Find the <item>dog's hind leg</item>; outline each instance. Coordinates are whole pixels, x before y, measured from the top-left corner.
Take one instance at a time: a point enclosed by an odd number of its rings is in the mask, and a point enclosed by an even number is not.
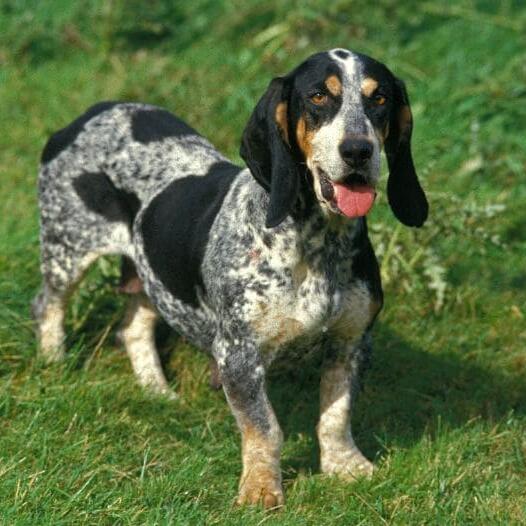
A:
[[[37,332],[40,348],[40,353],[46,362],[50,363],[59,361],[65,356],[64,345],[65,334],[64,330],[65,300],[64,295],[59,292],[54,290],[45,283],[41,290],[33,300],[31,306],[32,315],[37,323]]]
[[[89,266],[98,256],[94,253],[88,253],[81,256],[66,250],[63,245],[50,245],[46,242],[43,246],[41,267],[43,276],[43,286],[34,299],[31,306],[32,314],[37,323],[37,331],[40,347],[40,353],[44,360],[49,363],[61,360],[65,354],[64,342],[65,338],[64,321],[68,298],[84,273]]]
[[[40,352],[47,362],[60,360],[64,355],[64,321],[67,299],[91,263],[101,255],[118,254],[133,255],[130,228],[139,201],[134,195],[118,190],[104,173],[87,173],[81,163],[77,166],[73,157],[67,164],[55,163],[42,165],[39,176],[39,184],[41,267],[44,285],[32,304],[33,314],[37,322],[37,330],[40,342]]]
[[[142,294],[137,294],[132,296],[119,334],[119,338],[125,347],[137,379],[142,386],[155,393],[167,395],[171,398],[175,398],[175,393],[170,389],[164,374],[155,344],[155,327],[158,315],[146,297]]]

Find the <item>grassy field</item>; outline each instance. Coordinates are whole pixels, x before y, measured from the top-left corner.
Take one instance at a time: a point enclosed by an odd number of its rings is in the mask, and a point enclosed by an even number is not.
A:
[[[195,0],[191,2],[102,0],[3,0],[0,4],[0,470],[0,524],[238,524],[243,525],[526,524],[526,10],[522,1],[463,1],[457,2],[336,0],[332,2],[261,0]],[[115,260],[98,262],[73,299],[68,319],[69,357],[64,364],[44,368],[38,361],[28,305],[39,286],[36,178],[39,155],[48,135],[100,99],[138,100],[162,105],[181,115],[236,161],[240,134],[250,112],[271,77],[286,72],[311,52],[339,46],[367,53],[388,64],[407,83],[415,118],[413,153],[431,204],[431,220],[418,233],[397,225],[382,196],[370,219],[386,286],[386,304],[375,330],[375,357],[353,419],[357,442],[379,468],[372,480],[351,484],[319,476],[314,426],[317,418],[318,378],[315,363],[272,374],[271,396],[285,433],[283,467],[287,504],[282,512],[267,514],[259,509],[238,509],[233,505],[240,469],[239,438],[222,393],[208,389],[207,359],[173,337],[164,346],[169,377],[180,398],[175,402],[149,397],[135,385],[126,355],[113,341],[125,302],[112,292],[117,279]]]

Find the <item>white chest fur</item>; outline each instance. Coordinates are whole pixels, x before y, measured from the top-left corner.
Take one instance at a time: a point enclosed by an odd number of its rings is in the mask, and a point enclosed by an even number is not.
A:
[[[361,281],[346,280],[343,284],[336,276],[327,273],[314,266],[309,266],[301,262],[293,270],[290,279],[271,281],[264,298],[254,296],[250,302],[250,315],[251,325],[261,344],[271,349],[279,348],[299,338],[308,338],[327,332],[338,338],[351,341],[360,338],[371,320],[374,303],[367,285]]]

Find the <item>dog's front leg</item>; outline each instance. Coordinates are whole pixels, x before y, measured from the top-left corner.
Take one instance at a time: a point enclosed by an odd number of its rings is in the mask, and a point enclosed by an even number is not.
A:
[[[254,504],[261,502],[266,509],[282,505],[284,501],[281,483],[280,460],[280,452],[282,441],[282,433],[266,393],[265,386],[265,372],[256,345],[248,340],[217,338],[214,344],[214,352],[218,365],[221,381],[230,407],[235,417],[242,436],[242,459],[243,467],[239,487],[238,504]]]
[[[320,463],[322,472],[330,474],[336,474],[351,478],[355,478],[359,476],[370,476],[373,471],[373,464],[365,458],[354,442],[351,430],[351,408],[358,391],[360,364],[363,358],[363,353],[368,351],[364,342],[354,345],[335,342],[330,342],[332,349],[322,371],[320,390],[320,416],[317,431],[320,447]]]

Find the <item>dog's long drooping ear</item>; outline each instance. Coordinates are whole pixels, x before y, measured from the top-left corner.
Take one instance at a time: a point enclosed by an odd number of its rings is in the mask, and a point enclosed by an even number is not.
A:
[[[262,187],[269,192],[270,198],[266,218],[266,227],[271,228],[280,224],[290,212],[297,198],[299,185],[299,177],[296,163],[293,158],[288,140],[288,91],[286,78],[277,78],[272,80],[267,90],[256,106],[243,133],[240,151],[240,155],[245,161],[252,174]]]
[[[407,94],[404,83],[395,78],[394,102],[389,127],[389,134],[385,144],[385,150],[388,162],[389,172],[387,187],[388,201],[395,216],[405,225],[419,227],[423,225],[428,215],[428,202],[416,175],[411,152],[411,138],[413,122]]]

